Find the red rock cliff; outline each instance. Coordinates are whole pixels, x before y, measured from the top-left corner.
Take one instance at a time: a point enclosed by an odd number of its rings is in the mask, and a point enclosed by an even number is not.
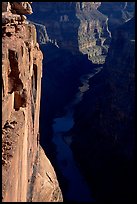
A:
[[[35,25],[27,24],[26,18],[23,14],[32,14],[31,2],[3,2],[2,5],[2,77],[2,197],[2,201],[15,202],[27,201],[32,202],[38,201],[49,202],[63,201],[61,191],[56,176],[55,172],[50,162],[46,156],[39,143],[39,114],[40,106],[41,88],[42,66],[42,60],[43,56],[36,39],[36,34]]]

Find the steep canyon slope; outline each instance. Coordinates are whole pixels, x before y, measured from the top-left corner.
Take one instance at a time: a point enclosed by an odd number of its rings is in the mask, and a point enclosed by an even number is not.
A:
[[[3,2],[2,5],[2,202],[14,202],[55,201],[63,201],[61,192],[54,169],[46,156],[39,143],[39,116],[40,108],[41,88],[42,66],[42,62],[43,56],[36,39],[36,30],[34,25],[27,23],[26,18],[23,14],[31,14],[32,12],[30,2]]]
[[[85,73],[89,73],[94,67],[93,63],[97,64],[100,63],[104,63],[108,48],[110,39],[110,33],[107,27],[107,17],[105,16],[97,10],[101,3],[99,2],[34,2],[32,5],[34,12],[32,15],[28,16],[29,20],[36,25],[38,36],[39,43],[44,56],[44,60],[42,86],[41,115],[41,128],[44,136],[40,139],[45,140],[45,132],[46,130],[47,140],[50,140],[51,130],[49,130],[52,122],[53,115],[60,113],[63,106],[69,102],[77,91],[80,76]],[[50,145],[46,145],[48,149]]]
[[[75,135],[73,139],[72,146],[75,156],[89,183],[92,187],[98,201],[120,202],[133,202],[135,195],[135,168],[134,164],[135,156],[135,20],[133,17],[132,19],[116,29],[112,34],[112,39],[109,50],[103,70],[92,80],[90,84],[91,88],[84,97],[83,101],[76,107],[75,116],[75,124],[71,132]]]
[[[43,66],[42,92],[41,109],[41,144],[48,153],[48,155],[57,170],[60,180],[64,182],[63,187],[65,190],[66,186],[64,178],[58,170],[55,159],[57,152],[52,140],[53,134],[52,124],[54,118],[64,115],[64,106],[71,101],[76,92],[79,85],[79,79],[83,74],[90,73],[96,65],[105,63],[101,72],[90,80],[90,90],[85,94],[83,99],[80,104],[75,107],[75,124],[73,128],[69,133],[73,136],[71,147],[79,168],[82,172],[92,190],[97,201],[121,202],[126,201],[131,202],[134,195],[134,112],[134,19],[128,20],[133,17],[134,9],[134,2],[130,3],[114,2],[53,2],[34,2],[33,5],[34,14],[30,15],[29,20],[36,24],[38,35],[38,39],[41,44],[40,47],[44,55]],[[110,37],[113,38],[110,45]],[[108,30],[108,24],[110,29],[112,33]],[[118,28],[119,24],[123,26]],[[111,49],[108,50],[109,44]]]

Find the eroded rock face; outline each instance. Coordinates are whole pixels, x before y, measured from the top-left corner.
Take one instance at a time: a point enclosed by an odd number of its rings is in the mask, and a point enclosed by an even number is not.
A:
[[[30,3],[32,2],[11,2],[11,5],[12,13],[21,14],[32,14],[32,9]]]
[[[93,63],[102,64],[105,62],[105,58],[107,54],[111,34],[108,29],[107,21],[108,21],[107,17],[98,11],[97,9],[101,4],[99,1],[97,4],[94,2],[83,2],[81,3],[77,3],[77,16],[80,20],[80,25],[78,31],[78,38],[79,50],[84,54],[88,54],[89,58]]]
[[[31,201],[34,202],[38,202],[36,201],[43,202],[60,202],[63,200],[61,192],[59,186],[56,176],[55,172],[50,162],[46,156],[42,148],[40,147],[38,154],[38,161],[36,164],[35,168],[37,168],[37,172],[36,177],[33,184],[33,191],[31,197]],[[33,176],[35,176],[34,174]]]
[[[2,12],[9,12],[11,10],[11,6],[9,2],[3,2],[2,5]]]
[[[109,44],[110,37],[110,33],[108,30],[107,22],[108,20],[106,16],[101,13],[97,10],[101,3],[99,2],[54,2],[54,4],[50,2],[36,2],[32,4],[34,12],[34,14],[28,18],[37,23],[43,24],[46,28],[48,36],[50,41],[57,44],[61,48],[69,50],[74,54],[78,54],[80,52],[84,54],[88,54],[90,60],[94,63],[104,63]],[[35,14],[36,9],[39,15]]]
[[[54,181],[49,188],[46,184],[49,178],[45,176],[42,178],[45,183],[45,187],[39,186],[37,189],[37,193],[43,189],[42,195],[46,193],[50,195],[47,200],[44,196],[43,201],[62,201],[61,193],[54,170],[44,153],[40,154],[39,151],[40,146],[39,143],[39,116],[40,104],[41,90],[42,62],[43,56],[36,39],[36,33],[35,26],[27,23],[25,16],[19,14],[31,13],[31,8],[27,6],[30,2],[13,2],[12,5],[8,2],[3,2],[2,7],[3,7],[2,20],[2,196],[3,202],[21,202],[32,201],[33,185],[33,181],[32,183],[34,172],[37,178],[38,171],[35,171],[35,165],[39,165],[38,159],[43,160],[46,168],[51,170],[50,174],[55,176],[50,178],[54,180]],[[55,198],[54,193],[60,198]],[[13,11],[13,7],[16,12],[17,14]],[[37,197],[36,201],[40,201]],[[42,157],[38,158],[38,155]],[[42,169],[38,170],[42,172]]]

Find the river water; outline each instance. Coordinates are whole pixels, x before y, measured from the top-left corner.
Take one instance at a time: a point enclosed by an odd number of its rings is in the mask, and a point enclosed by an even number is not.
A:
[[[74,124],[73,113],[75,105],[77,105],[82,99],[85,92],[89,90],[89,81],[93,76],[101,71],[102,67],[96,67],[93,72],[85,75],[80,78],[80,80],[82,84],[82,86],[78,87],[78,91],[75,96],[71,103],[70,103],[65,107],[66,113],[63,117],[58,117],[54,119],[52,129],[53,127],[53,137],[52,141],[56,146],[56,152],[57,150],[56,158],[58,167],[68,183],[68,189],[65,196],[68,201],[85,202],[93,202],[94,198],[92,197],[92,193],[88,187],[88,186],[81,173],[74,159],[72,151],[70,147],[68,146],[71,144],[72,140],[72,136],[67,136],[64,138],[63,134],[68,131],[72,128]]]

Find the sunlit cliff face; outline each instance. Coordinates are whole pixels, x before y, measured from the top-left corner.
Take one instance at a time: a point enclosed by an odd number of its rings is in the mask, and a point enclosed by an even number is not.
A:
[[[40,201],[44,202],[55,201],[62,201],[62,195],[55,172],[50,162],[46,156],[39,143],[39,116],[40,108],[41,88],[42,66],[42,62],[43,56],[36,39],[36,30],[34,25],[28,23],[24,15],[32,13],[30,2],[3,2],[2,5],[2,202],[31,202]]]

